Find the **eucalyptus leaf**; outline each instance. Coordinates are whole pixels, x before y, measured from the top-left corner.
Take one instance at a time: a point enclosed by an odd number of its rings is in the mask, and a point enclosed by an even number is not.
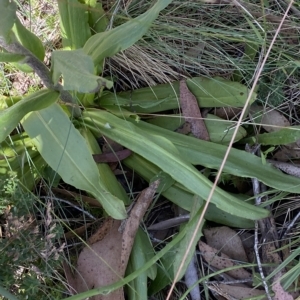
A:
[[[107,92],[100,98],[100,105],[116,105],[138,113],[154,113],[178,108],[180,95],[179,90],[179,82],[178,81],[171,83],[163,84],[152,87],[143,88],[127,92],[122,92],[115,94]],[[249,92],[247,87],[237,82],[233,82],[219,77],[210,78],[202,77],[195,77],[187,80],[187,86],[197,99],[200,108],[211,107],[244,107]],[[256,93],[253,93],[249,103],[255,102],[256,97]]]
[[[83,48],[86,53],[91,56],[93,60],[95,65],[101,64],[105,57],[111,57],[117,53],[126,49],[133,45],[136,42],[147,32],[152,23],[157,17],[160,11],[169,5],[173,0],[159,0],[148,11],[133,19],[111,30],[104,32],[98,33],[89,38]]]
[[[121,200],[115,197],[110,193],[106,189],[102,182],[95,162],[85,140],[69,119],[61,107],[57,104],[53,104],[45,109],[35,112],[30,113],[23,119],[22,124],[26,132],[32,140],[44,159],[54,171],[58,173],[65,182],[77,188],[88,192],[95,196],[98,201],[102,204],[107,213],[116,219],[124,219],[126,215],[124,204]]]
[[[91,36],[90,28],[88,22],[88,6],[85,5],[76,0],[64,0],[62,1],[58,1],[59,14],[60,18],[60,24],[63,46],[66,49],[71,50],[75,50],[83,47],[85,43]]]
[[[0,112],[0,129],[1,127],[0,136],[0,142],[2,142],[18,124],[20,121],[27,113],[45,108],[54,103],[58,99],[59,95],[57,92],[48,90],[41,90],[32,94],[31,94],[10,107],[1,111]]]
[[[187,189],[205,199],[207,199],[212,187],[212,182],[203,175],[186,160],[183,156],[172,153],[166,150],[161,146],[162,136],[158,135],[153,135],[150,131],[141,130],[136,126],[114,116],[107,112],[94,109],[89,109],[83,112],[83,122],[91,128],[98,128],[100,133],[114,140],[144,157],[161,168],[165,172],[169,174],[173,179],[184,185]],[[263,209],[246,203],[235,198],[219,188],[216,188],[211,201],[220,209],[234,215],[250,219],[260,219],[268,216],[269,212]],[[164,137],[163,139],[168,139]]]
[[[0,37],[3,37],[6,43],[10,43],[9,37],[10,33],[15,21],[17,18],[16,13],[17,7],[15,2],[14,1],[6,0],[0,0]]]
[[[64,81],[64,89],[67,90],[77,91],[83,93],[90,93],[98,91],[102,86],[108,88],[112,87],[113,83],[101,77],[94,75],[94,67],[92,59],[84,53],[82,49],[77,50],[69,51],[56,50],[52,54],[52,65],[51,69],[53,82],[57,83],[62,74]]]

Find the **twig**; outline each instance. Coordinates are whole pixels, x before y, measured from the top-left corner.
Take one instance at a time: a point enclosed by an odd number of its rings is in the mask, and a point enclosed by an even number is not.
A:
[[[296,216],[294,218],[290,223],[285,231],[285,232],[282,233],[280,237],[281,240],[284,239],[291,230],[293,226],[294,226],[296,222],[300,217],[300,212],[298,212]]]
[[[201,298],[199,286],[199,284],[195,284],[199,281],[196,265],[196,254],[194,254],[187,268],[185,275],[185,283],[188,289],[189,288],[193,286],[194,286],[190,292],[191,299],[194,300],[200,300]]]
[[[66,200],[60,198],[54,197],[43,196],[39,198],[44,199],[46,200],[51,199],[62,202],[66,203],[76,209],[80,211],[84,214],[91,218],[91,219],[96,220],[96,218],[88,212],[81,208],[77,206]]]
[[[68,91],[64,90],[62,85],[60,83],[54,84],[52,81],[50,72],[46,65],[41,61],[30,51],[17,42],[9,43],[9,44],[5,42],[4,38],[0,35],[0,47],[11,53],[22,55],[25,57],[22,62],[28,64],[35,72],[40,78],[43,83],[48,89],[57,91],[60,93],[60,97],[63,102],[71,104],[71,107],[67,106],[75,117],[81,117],[81,111],[76,101]]]

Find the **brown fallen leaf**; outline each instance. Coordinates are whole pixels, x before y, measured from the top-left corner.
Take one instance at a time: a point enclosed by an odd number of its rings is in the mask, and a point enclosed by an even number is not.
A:
[[[275,275],[274,280],[272,287],[272,289],[275,295],[274,295],[273,299],[276,300],[293,300],[294,298],[293,296],[284,290],[280,283],[280,278],[282,275],[282,273],[280,272]]]
[[[191,125],[191,131],[195,137],[199,138],[200,139],[208,141],[210,140],[208,132],[200,111],[199,106],[199,105],[196,98],[189,90],[186,84],[185,80],[181,80],[180,83],[180,104],[182,112],[186,122],[190,123]]]
[[[221,295],[226,299],[230,300],[237,299],[247,299],[256,297],[265,294],[265,291],[259,290],[253,288],[230,285],[223,284],[219,283],[221,284],[208,285],[209,289],[214,291]]]
[[[73,291],[80,293],[94,288],[101,287],[117,282],[124,276],[134,239],[140,223],[146,211],[150,204],[159,184],[159,180],[157,180],[141,193],[136,203],[133,208],[122,232],[120,231],[121,221],[110,219],[107,221],[104,229],[100,230],[98,234],[90,241],[95,243],[87,246],[83,249],[78,258],[76,272],[74,276],[69,268],[65,263],[64,267],[67,280]],[[123,287],[106,295],[98,295],[91,298],[91,300],[124,300]],[[103,238],[103,235],[106,231],[107,233]]]
[[[259,117],[254,118],[254,122],[257,123],[256,119],[257,120],[260,120],[261,126],[268,132],[274,132],[286,127],[290,126],[290,123],[286,117],[281,113],[280,112],[273,109],[267,109],[262,106],[259,106],[255,104],[252,104],[250,108],[250,114],[256,116],[258,113]]]
[[[198,243],[201,254],[201,255],[205,260],[209,264],[214,267],[220,270],[231,267],[238,265],[229,257],[218,250],[214,248],[213,248],[201,241]],[[247,279],[252,278],[252,277],[251,273],[250,273],[241,267],[241,268],[228,271],[226,273],[236,279]]]
[[[228,256],[232,259],[242,262],[249,262],[241,240],[237,232],[225,226],[220,227],[216,227],[208,229],[204,229],[204,235],[206,239],[208,245],[220,251]]]

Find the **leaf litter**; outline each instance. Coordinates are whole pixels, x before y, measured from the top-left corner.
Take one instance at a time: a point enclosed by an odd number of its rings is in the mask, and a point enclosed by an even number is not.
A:
[[[83,249],[79,255],[75,274],[73,275],[69,267],[65,263],[64,267],[67,279],[72,291],[78,293],[86,291],[93,288],[102,287],[116,282],[122,279],[124,276],[128,261],[134,241],[135,236],[141,221],[155,194],[159,184],[159,180],[156,180],[146,189],[142,191],[131,211],[129,218],[122,225],[122,221],[115,220],[108,218],[102,227],[98,231],[95,236],[91,237],[88,242],[89,244]],[[107,295],[98,295],[92,298],[94,300],[110,300],[125,299],[123,289],[118,289]]]

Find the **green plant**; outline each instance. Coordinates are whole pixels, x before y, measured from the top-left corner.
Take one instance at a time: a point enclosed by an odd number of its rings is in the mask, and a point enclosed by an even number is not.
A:
[[[30,94],[23,98],[15,98],[1,97],[3,111],[0,112],[1,170],[1,177],[6,179],[10,171],[14,171],[25,189],[31,190],[47,164],[61,177],[64,182],[93,195],[102,205],[106,213],[117,219],[126,219],[125,204],[129,204],[129,199],[109,168],[103,164],[97,166],[91,155],[99,152],[95,138],[104,135],[135,152],[124,162],[148,181],[162,171],[168,174],[174,180],[173,184],[161,192],[165,197],[187,210],[192,210],[193,198],[195,193],[198,197],[200,205],[207,197],[213,184],[193,166],[199,165],[218,170],[226,150],[226,138],[230,137],[230,124],[225,123],[226,131],[218,125],[218,120],[210,125],[211,132],[222,137],[210,142],[202,141],[190,136],[184,136],[164,128],[167,124],[141,120],[140,115],[154,113],[178,108],[179,88],[178,82],[116,94],[108,91],[114,85],[111,81],[100,76],[106,59],[130,47],[144,35],[157,15],[173,1],[160,0],[145,13],[120,25],[114,29],[103,31],[104,26],[96,26],[94,20],[105,17],[96,1],[58,1],[59,7],[63,49],[54,51],[51,56],[51,71],[43,64],[44,50],[42,42],[22,25],[16,15],[16,7],[13,2],[2,0],[0,4],[0,45],[3,49],[0,56],[1,61],[14,63],[16,67],[28,72],[35,71],[47,88]],[[275,189],[291,192],[300,193],[299,179],[289,177],[274,169],[271,165],[262,163],[261,159],[237,149],[233,149],[224,169],[226,173],[244,177],[256,178]],[[201,107],[242,107],[246,102],[248,88],[240,83],[218,78],[195,77],[187,80],[188,87],[195,95]],[[241,200],[221,189],[217,188],[205,218],[221,223],[243,228],[253,226],[253,221],[268,216],[268,211]],[[25,133],[14,134],[20,121]],[[33,172],[30,166],[31,159],[37,171]],[[240,138],[246,133],[242,130]]]

